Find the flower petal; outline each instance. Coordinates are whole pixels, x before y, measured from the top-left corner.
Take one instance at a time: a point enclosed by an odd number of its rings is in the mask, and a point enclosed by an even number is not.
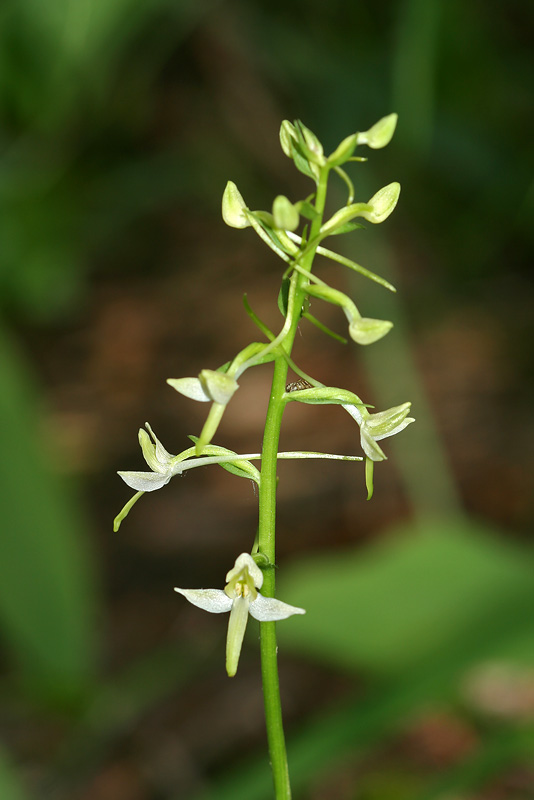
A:
[[[226,405],[239,387],[234,377],[215,370],[203,369],[199,375],[199,380],[203,390],[211,400],[222,405]]]
[[[158,462],[165,468],[168,464],[174,457],[173,454],[169,453],[164,447],[160,441],[155,434],[148,422],[145,422],[145,426],[149,432],[155,444],[155,455]]]
[[[117,474],[124,480],[127,485],[136,491],[144,491],[148,492],[156,490],[162,487],[168,483],[172,477],[172,473],[164,474],[153,472],[119,471]]]
[[[238,556],[232,569],[227,572],[226,579],[227,583],[228,583],[237,578],[245,571],[249,574],[256,588],[260,589],[263,583],[263,574],[260,568],[249,553],[243,553]]]
[[[183,589],[175,587],[175,591],[181,594],[192,604],[204,610],[214,613],[222,613],[230,611],[233,601],[227,596],[223,590],[215,589]]]
[[[381,461],[386,459],[386,456],[369,431],[365,422],[361,425],[360,432],[360,443],[367,457],[373,461]]]
[[[257,599],[251,602],[249,608],[249,613],[256,619],[260,621],[272,621],[281,620],[295,614],[306,614],[305,610],[301,608],[292,606],[274,598],[265,597],[258,592]]]
[[[371,413],[367,419],[367,423],[370,431],[375,438],[383,438],[387,436],[393,435],[403,429],[401,426],[408,414],[412,403],[407,402],[380,412]]]
[[[379,435],[374,436],[375,440],[380,440],[386,438],[390,436],[395,435],[403,430],[410,424],[415,421],[415,418],[405,417],[402,423],[401,423],[390,432]]]
[[[226,650],[226,667],[228,676],[232,677],[236,674],[243,640],[248,620],[249,604],[249,598],[238,597],[233,602],[228,627]]]
[[[210,396],[206,393],[199,379],[194,377],[188,377],[184,378],[174,379],[170,378],[166,380],[167,383],[178,392],[191,399],[202,402],[208,402],[211,400]]]

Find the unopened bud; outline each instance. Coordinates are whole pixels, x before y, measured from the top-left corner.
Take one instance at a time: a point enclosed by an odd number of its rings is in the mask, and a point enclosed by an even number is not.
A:
[[[282,195],[278,195],[273,202],[272,210],[275,227],[284,230],[294,231],[299,226],[299,214],[295,206],[290,202],[288,198]]]
[[[222,214],[224,222],[231,227],[242,229],[251,226],[245,213],[248,209],[242,196],[236,186],[232,181],[228,181],[223,194],[222,203]]]
[[[394,134],[398,117],[396,113],[391,114],[382,118],[367,131],[358,133],[357,144],[367,144],[371,149],[379,149],[385,147],[391,140]]]
[[[292,157],[291,145],[291,141],[297,141],[297,135],[294,125],[287,120],[284,120],[281,125],[279,134],[281,146],[284,153],[287,157]]]
[[[354,317],[350,323],[349,328],[349,336],[357,343],[363,345],[371,344],[377,341],[386,335],[393,327],[393,323],[389,321],[362,317]]]
[[[233,377],[221,372],[207,369],[203,369],[199,375],[199,379],[202,387],[211,400],[222,405],[226,405],[239,387],[236,381]]]
[[[346,162],[352,155],[359,141],[358,137],[361,135],[356,133],[347,137],[340,143],[336,149],[328,158],[328,163],[332,166],[337,166]]]
[[[382,188],[369,200],[367,205],[372,207],[372,212],[365,212],[360,215],[369,221],[375,224],[383,222],[393,211],[397,204],[401,188],[399,182],[393,182]]]

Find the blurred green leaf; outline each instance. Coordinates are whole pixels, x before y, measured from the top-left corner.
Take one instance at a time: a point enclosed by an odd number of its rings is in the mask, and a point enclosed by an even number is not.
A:
[[[506,544],[474,523],[463,520],[452,522],[429,522],[416,534],[408,528],[392,531],[387,541],[361,552],[329,553],[302,559],[291,568],[284,570],[282,586],[286,602],[299,604],[307,610],[306,617],[291,628],[279,626],[280,646],[313,656],[334,666],[346,669],[365,669],[373,674],[391,677],[405,674],[445,652],[452,651],[474,631],[496,656],[502,655],[501,629],[495,622],[510,613],[510,630],[518,634],[506,645],[530,660],[534,658],[534,644],[529,637],[522,638],[530,628],[529,615],[534,601],[533,560],[529,554]]]
[[[21,356],[12,346],[4,331],[0,327],[0,419],[2,423],[3,457],[0,462],[0,485],[2,516],[2,529],[0,537],[0,618],[4,639],[21,668],[22,677],[37,690],[62,701],[68,701],[85,689],[93,671],[95,591],[91,561],[89,557],[83,516],[65,482],[54,472],[41,435],[36,388],[31,383]]]
[[[534,598],[531,555],[501,542],[481,526],[467,520],[427,523],[424,535],[408,527],[392,532],[389,541],[359,553],[340,555],[323,554],[285,567],[279,588],[287,602],[302,604],[308,612],[296,625],[276,627],[281,653],[296,650],[334,666],[352,670],[364,667],[391,680],[372,681],[364,698],[346,698],[341,708],[319,712],[287,741],[293,791],[300,792],[314,785],[320,775],[356,752],[363,753],[389,733],[419,707],[449,698],[462,675],[472,664],[491,658],[520,658],[533,664],[532,610]],[[227,774],[197,798],[207,800],[268,800],[272,795],[271,776],[264,756],[259,756]],[[517,743],[517,755],[523,756],[529,733],[524,736],[503,736],[503,759]],[[483,756],[450,777],[450,783],[472,773],[483,776],[487,759]],[[500,740],[489,744],[490,749],[501,747]]]
[[[0,797],[4,800],[27,800],[28,796],[21,784],[14,769],[9,761],[0,750]]]

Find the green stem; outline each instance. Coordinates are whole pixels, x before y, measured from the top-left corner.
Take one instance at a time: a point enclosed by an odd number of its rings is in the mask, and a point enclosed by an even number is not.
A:
[[[265,428],[262,458],[259,505],[259,552],[267,557],[270,567],[264,571],[263,595],[273,597],[275,593],[275,530],[277,466],[277,454],[281,423],[284,405],[281,398],[285,388],[288,366],[284,358],[278,357],[275,363],[271,395]],[[261,665],[267,735],[274,783],[276,800],[289,800],[291,796],[279,687],[275,622],[261,622],[260,630]]]
[[[277,467],[277,456],[281,425],[285,402],[283,398],[287,378],[288,362],[282,354],[275,357],[272,385],[265,426],[262,452],[259,505],[258,551],[267,558],[269,566],[264,572],[263,596],[275,597],[275,538]],[[275,622],[261,622],[260,628],[261,665],[266,723],[269,751],[273,776],[276,800],[290,800],[291,794],[280,697]],[[285,325],[288,329],[282,343],[285,353],[290,357],[306,293],[303,287],[307,282],[307,278],[295,270],[291,278],[292,283],[291,300]],[[310,241],[317,236],[322,223],[326,197],[326,191],[329,169],[324,167],[317,189],[315,206],[318,213],[311,226]],[[300,266],[310,272],[316,246],[306,250],[298,259]]]

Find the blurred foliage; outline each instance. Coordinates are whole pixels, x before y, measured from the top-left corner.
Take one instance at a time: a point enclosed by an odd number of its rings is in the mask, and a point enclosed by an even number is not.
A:
[[[364,552],[323,554],[317,559],[303,556],[284,579],[289,583],[283,589],[291,604],[299,598],[308,612],[304,622],[293,630],[280,626],[279,640],[286,647],[312,654],[314,658],[332,660],[337,667],[362,669],[374,676],[397,678],[417,672],[422,666],[434,663],[436,675],[451,661],[470,658],[471,647],[478,658],[523,658],[534,664],[534,642],[531,635],[530,610],[534,601],[534,585],[531,562],[522,551],[509,546],[471,522],[426,522],[418,531],[413,528],[391,530],[386,541]],[[354,618],[355,635],[347,636],[348,615]]]
[[[165,61],[208,9],[209,2],[157,0],[53,0],[45,5],[35,0],[6,0],[0,12],[0,138],[3,151],[0,161],[0,234],[3,244],[0,260],[0,285],[4,302],[44,320],[62,311],[84,290],[80,282],[92,264],[92,258],[133,218],[179,192],[175,182],[171,187],[164,176],[176,173],[182,164],[173,151],[156,160],[143,153],[153,110],[152,92]]]
[[[407,253],[400,266],[410,321],[417,335],[454,305],[476,302],[504,333],[506,353],[531,392],[532,286],[529,282],[534,204],[532,129],[532,4],[522,0],[463,3],[458,0],[406,0],[383,4],[265,0],[4,0],[0,12],[0,314],[0,417],[5,451],[1,469],[0,606],[4,646],[23,681],[13,681],[13,669],[3,687],[31,707],[37,697],[60,709],[71,703],[73,746],[50,764],[51,777],[83,770],[84,747],[88,742],[93,765],[148,706],[190,677],[181,660],[173,678],[174,651],[157,652],[111,681],[94,673],[99,651],[96,618],[104,598],[88,554],[89,504],[57,466],[58,454],[42,434],[47,389],[30,373],[39,366],[25,350],[26,330],[43,331],[80,312],[98,276],[129,276],[190,268],[176,254],[186,225],[195,213],[207,227],[218,215],[220,191],[229,176],[258,196],[292,188],[274,140],[281,117],[302,118],[329,148],[351,130],[364,129],[390,110],[401,115],[395,143],[371,169],[362,168],[359,188],[370,195],[382,179],[399,179],[404,189],[384,261],[402,244]],[[482,658],[505,655],[518,663],[532,661],[529,612],[532,607],[531,553],[513,550],[459,517],[422,536],[392,529],[387,544],[345,558],[328,551],[298,567],[283,589],[286,598],[309,609],[303,626],[281,629],[284,644],[336,671],[365,673],[368,685],[366,696],[310,720],[292,739],[292,768],[300,791],[345,753],[370,750],[417,708],[442,696],[454,703],[461,673]],[[521,760],[531,744],[531,728],[499,725],[485,733],[479,752],[421,791],[424,798],[480,786],[494,765]],[[436,470],[431,493],[423,460],[412,459],[409,494],[414,515],[437,509],[458,513],[459,503],[437,437],[426,436]],[[270,781],[266,765],[255,761],[216,781],[216,798],[269,797]],[[8,800],[23,798],[7,760],[0,760],[0,795]],[[404,382],[416,380],[406,331],[403,351],[389,354]],[[512,396],[516,433],[530,414],[526,393]],[[510,443],[507,423],[506,453],[518,461],[532,427]],[[354,609],[354,637],[346,641],[346,608]],[[403,797],[383,784],[369,796]],[[169,233],[178,217],[183,229]]]
[[[23,367],[23,361],[5,333],[0,330],[0,416],[3,426],[2,440],[6,455],[0,463],[0,482],[2,489],[2,534],[0,538],[0,617],[4,639],[16,653],[20,675],[28,688],[61,703],[75,701],[87,689],[94,669],[94,631],[95,597],[94,576],[85,541],[86,523],[63,479],[56,474],[51,466],[53,457],[36,423],[35,388]]]
[[[341,669],[367,673],[370,687],[366,696],[349,703],[341,710],[314,718],[288,741],[293,787],[296,793],[311,789],[324,773],[326,763],[339,764],[356,750],[360,756],[412,716],[418,707],[446,700],[469,705],[465,677],[474,666],[486,663],[534,666],[531,611],[534,601],[531,558],[526,560],[522,551],[503,543],[491,532],[469,522],[427,522],[418,532],[411,527],[391,529],[388,539],[367,550],[305,556],[285,568],[280,590],[289,602],[301,601],[308,611],[302,625],[279,627],[278,640],[284,652],[291,650]],[[512,725],[508,728],[488,731],[478,752],[438,780],[432,780],[409,795],[418,800],[439,798],[444,789],[462,791],[477,786],[493,771],[529,752],[534,740],[534,725]],[[202,798],[263,800],[271,796],[270,774],[260,757],[202,794]]]
[[[8,800],[26,800],[27,796],[20,783],[12,766],[0,751],[0,795]]]

